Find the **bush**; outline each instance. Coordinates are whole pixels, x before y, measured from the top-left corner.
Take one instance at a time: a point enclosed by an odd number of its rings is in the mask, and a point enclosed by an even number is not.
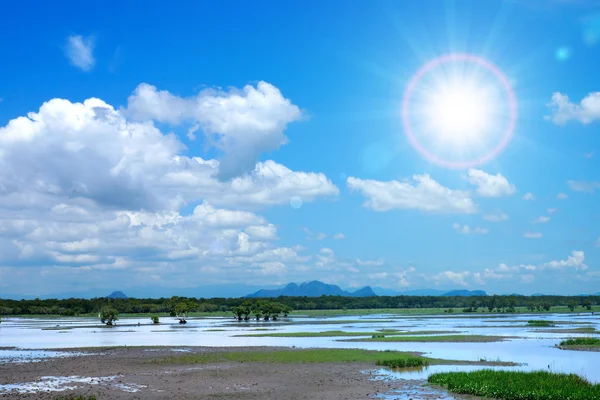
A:
[[[376,365],[383,366],[391,368],[403,368],[420,367],[428,364],[427,360],[417,357],[411,357],[401,358],[395,359],[377,361]]]
[[[158,315],[151,315],[151,319],[154,324],[158,324],[159,323],[159,319]]]

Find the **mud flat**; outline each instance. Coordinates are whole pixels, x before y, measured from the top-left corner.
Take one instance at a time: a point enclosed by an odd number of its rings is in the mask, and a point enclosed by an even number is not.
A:
[[[356,399],[383,398],[384,394],[401,388],[399,383],[371,379],[367,371],[376,368],[373,362],[364,360],[359,357],[349,362],[295,362],[278,356],[270,357],[269,352],[290,352],[290,349],[266,348],[211,348],[189,347],[182,348],[154,347],[118,347],[95,349],[76,349],[78,356],[59,358],[51,358],[37,363],[7,363],[0,365],[0,399],[54,399],[60,396],[93,395],[100,399],[311,399]],[[238,361],[245,358],[244,351],[272,361]],[[236,353],[238,357],[233,361],[229,355]]]

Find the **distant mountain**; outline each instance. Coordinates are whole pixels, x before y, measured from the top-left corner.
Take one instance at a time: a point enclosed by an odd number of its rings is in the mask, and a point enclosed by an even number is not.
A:
[[[467,290],[456,290],[445,293],[441,296],[466,296],[464,297],[471,296],[487,296],[487,292],[480,290],[475,290],[471,291]]]
[[[377,296],[373,290],[368,286],[352,292],[345,291],[336,285],[325,284],[325,283],[318,281],[312,281],[299,284],[291,283],[280,289],[262,289],[245,297],[250,298],[264,298],[284,296],[307,297],[319,297],[323,295],[340,296],[365,297],[372,297]]]
[[[487,296],[486,292],[479,290],[472,291],[466,290],[455,290],[447,291],[449,290],[428,289],[424,289],[405,291],[398,292],[390,289],[380,288],[373,288],[375,293],[380,296]]]
[[[115,291],[108,295],[107,298],[118,299],[126,299],[128,298],[123,292],[119,291]]]

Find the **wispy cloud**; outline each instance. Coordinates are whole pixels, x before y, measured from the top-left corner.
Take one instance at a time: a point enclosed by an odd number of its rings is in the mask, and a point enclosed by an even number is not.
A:
[[[535,199],[535,197],[533,193],[529,192],[523,196],[523,200],[530,201],[534,201]]]
[[[337,240],[341,240],[345,238],[345,235],[342,233],[338,233],[333,236],[333,239]]]
[[[567,199],[568,197],[568,195],[564,193],[560,193],[557,195],[557,199]]]
[[[542,223],[546,223],[549,222],[551,218],[548,216],[540,216],[531,222],[534,224]]]
[[[461,225],[457,223],[453,223],[453,227],[458,233],[465,234],[486,234],[490,231],[486,228],[476,227],[471,227],[467,225]]]
[[[580,192],[593,193],[596,189],[600,189],[600,182],[594,182],[576,181],[572,181],[572,180],[567,182],[571,190]]]
[[[91,37],[84,37],[80,35],[72,35],[67,38],[67,43],[65,53],[72,65],[86,72],[91,70],[95,64],[95,59],[93,55],[94,45],[94,39]]]
[[[543,237],[542,233],[536,232],[527,232],[523,235],[525,238],[532,239],[538,239]]]
[[[504,213],[497,213],[495,214],[485,214],[483,217],[484,220],[492,222],[502,222],[508,220],[508,215]]]

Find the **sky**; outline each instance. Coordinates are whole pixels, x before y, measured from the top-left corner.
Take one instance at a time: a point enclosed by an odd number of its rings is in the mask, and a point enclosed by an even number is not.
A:
[[[5,5],[0,17],[0,77],[0,296],[38,296],[95,289],[133,291],[141,295],[190,291],[197,295],[240,296],[249,287],[273,287],[316,279],[350,289],[368,285],[400,291],[425,288],[485,290],[488,294],[521,293],[575,294],[600,292],[600,61],[600,1],[569,0],[527,1],[430,1],[182,2],[101,2],[58,7],[25,0]]]

